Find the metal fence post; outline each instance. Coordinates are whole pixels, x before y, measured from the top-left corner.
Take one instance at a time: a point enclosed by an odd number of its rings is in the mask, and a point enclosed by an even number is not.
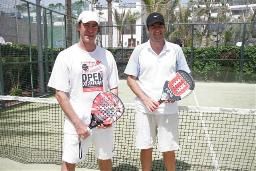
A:
[[[50,34],[50,46],[52,50],[53,48],[53,22],[52,11],[50,11],[50,29],[51,27]]]
[[[40,95],[43,95],[45,93],[45,89],[44,74],[43,59],[42,44],[42,40],[41,19],[41,9],[42,9],[40,5],[40,0],[36,0],[36,14],[37,30],[37,41],[38,57],[38,63],[39,79],[39,89]]]
[[[45,77],[45,81],[47,82],[49,78],[49,72],[48,70],[49,66],[48,59],[49,55],[48,50],[48,37],[47,32],[48,34],[47,23],[47,13],[46,9],[44,9],[43,16],[43,25],[44,25],[43,29],[44,35],[43,33],[44,37],[44,53],[45,51],[43,60],[44,66],[45,71],[44,73]],[[46,92],[48,92],[48,86],[46,86]]]
[[[2,57],[1,52],[1,45],[0,47],[0,95],[4,95],[4,87],[3,72]]]
[[[191,27],[192,31],[191,35],[192,33],[191,43],[191,60],[189,62],[190,68],[192,69],[194,58],[194,42],[193,44],[194,40],[194,24],[191,25],[192,29]]]
[[[242,40],[242,44],[240,48],[240,69],[239,67],[240,72],[239,77],[239,81],[242,82],[243,76],[243,72],[244,58],[244,47],[245,43],[246,29],[246,23],[243,23],[243,29]]]
[[[32,42],[31,27],[31,20],[30,16],[31,18],[30,13],[29,2],[26,2],[27,4],[28,21],[29,27],[29,57],[30,65],[29,63],[30,69],[30,76],[31,92],[31,96],[34,97],[34,92],[33,77],[33,70],[32,63],[33,65],[32,60]]]

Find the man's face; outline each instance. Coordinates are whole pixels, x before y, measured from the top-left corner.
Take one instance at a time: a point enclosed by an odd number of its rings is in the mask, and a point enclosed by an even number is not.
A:
[[[160,23],[155,23],[153,24],[148,27],[149,35],[150,39],[154,41],[162,41],[164,38],[165,28],[164,24]]]
[[[80,33],[80,38],[84,43],[88,43],[93,42],[94,44],[96,37],[99,27],[97,23],[98,22],[92,21],[90,21],[86,23],[80,23],[78,30]]]

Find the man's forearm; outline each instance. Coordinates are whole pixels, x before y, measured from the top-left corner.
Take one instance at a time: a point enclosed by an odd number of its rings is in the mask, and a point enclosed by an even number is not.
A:
[[[57,90],[55,96],[57,100],[63,111],[70,121],[72,122],[75,127],[81,122],[79,118],[75,112],[73,108],[70,103],[68,95],[64,92],[60,91]]]
[[[130,88],[137,97],[142,100],[146,98],[147,98],[147,97],[143,91],[141,89],[136,81],[135,77],[131,76],[128,76],[127,81],[127,83]]]

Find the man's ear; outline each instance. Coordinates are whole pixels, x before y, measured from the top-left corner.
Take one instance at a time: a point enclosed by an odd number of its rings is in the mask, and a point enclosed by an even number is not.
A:
[[[81,22],[80,22],[76,24],[76,31],[79,32],[80,30]]]

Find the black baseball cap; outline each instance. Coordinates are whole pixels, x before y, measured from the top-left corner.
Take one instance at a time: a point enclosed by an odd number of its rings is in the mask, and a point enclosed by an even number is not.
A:
[[[147,27],[148,27],[155,23],[160,23],[164,25],[165,24],[163,15],[157,12],[152,12],[154,13],[149,14],[149,16],[148,16],[146,21]]]

